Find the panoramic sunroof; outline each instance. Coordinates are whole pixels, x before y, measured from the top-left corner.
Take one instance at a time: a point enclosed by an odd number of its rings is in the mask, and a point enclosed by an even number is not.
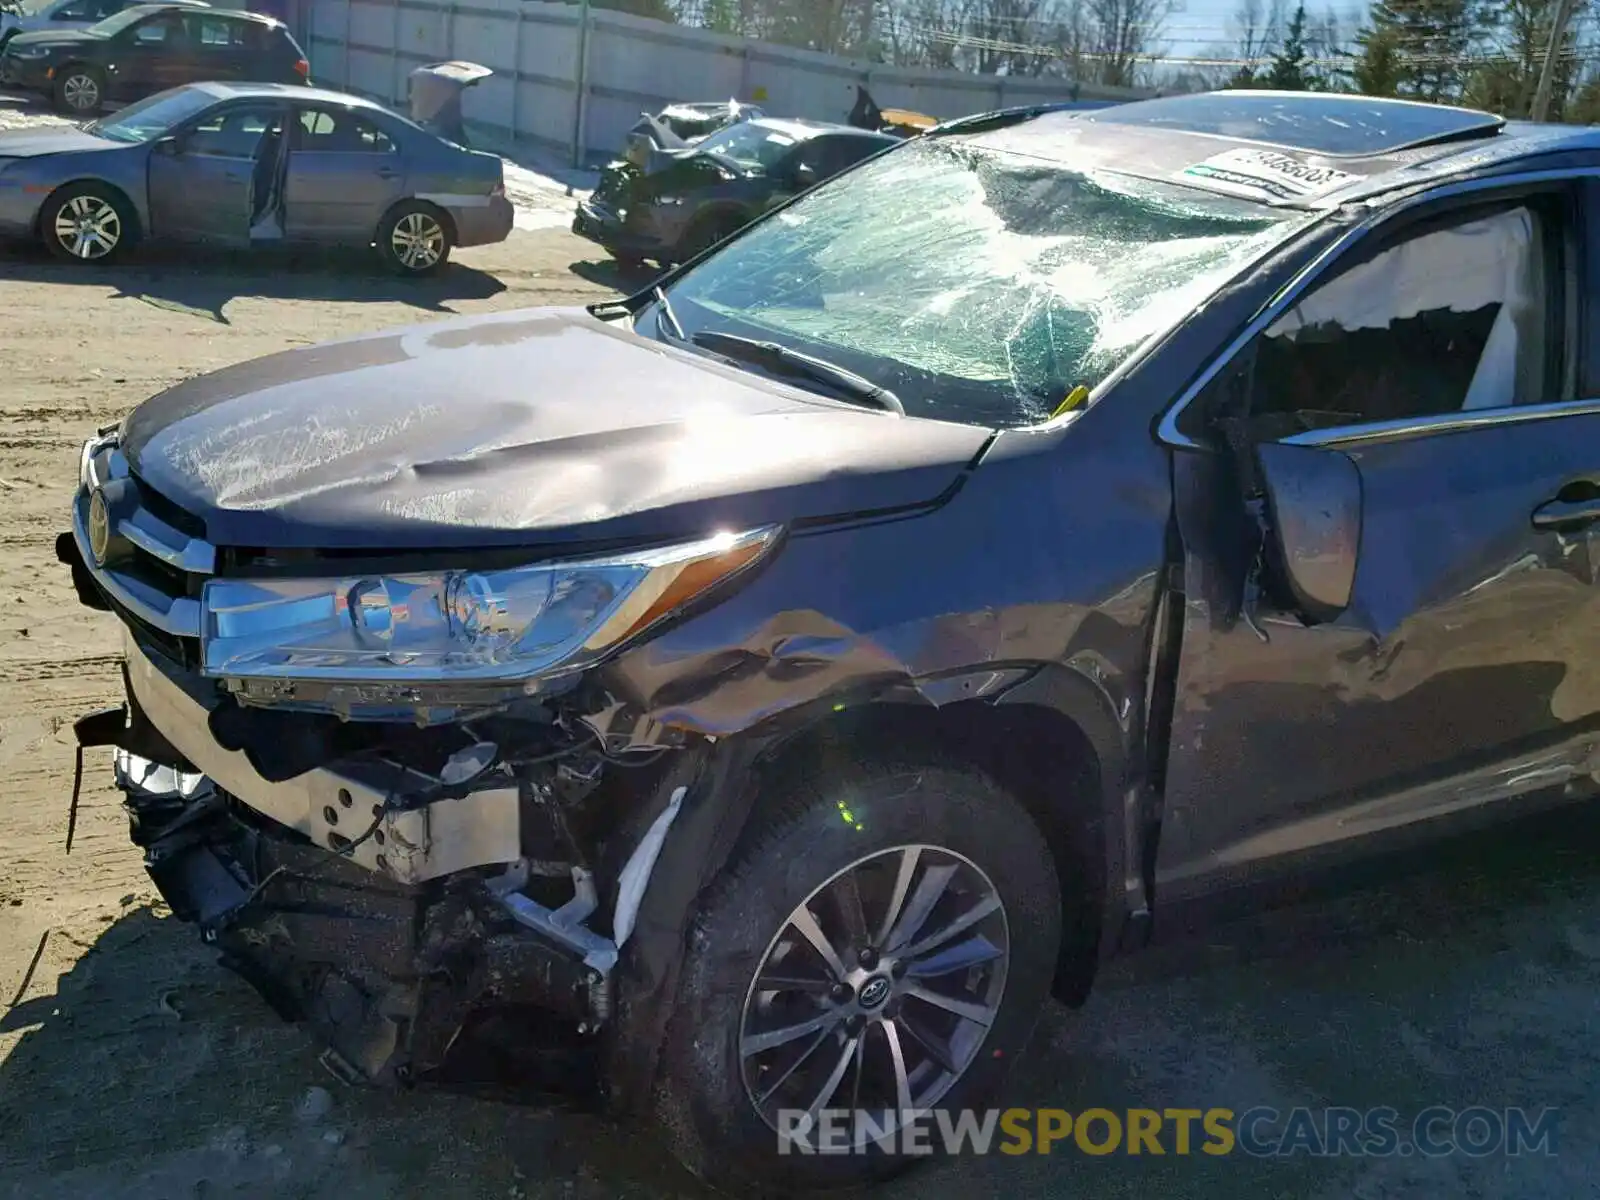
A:
[[[1321,155],[1363,157],[1383,154],[1436,142],[1492,135],[1504,125],[1504,119],[1491,113],[1359,96],[1303,94],[1289,95],[1243,91],[1181,96],[1129,103],[1087,114],[1081,119],[1203,133],[1293,148]]]

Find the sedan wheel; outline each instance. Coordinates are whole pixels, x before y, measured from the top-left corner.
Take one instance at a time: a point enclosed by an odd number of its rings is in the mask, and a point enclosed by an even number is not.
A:
[[[62,108],[76,114],[88,114],[98,111],[102,103],[102,89],[100,80],[94,72],[83,70],[73,70],[62,77],[58,86],[58,97]]]
[[[419,211],[409,213],[397,223],[391,235],[391,242],[396,257],[407,270],[424,271],[437,265],[442,256],[445,243],[445,234],[439,222],[428,214]]]
[[[378,229],[376,243],[378,252],[391,269],[402,275],[419,276],[437,271],[447,260],[451,249],[452,237],[447,220],[440,211],[427,204],[413,201],[404,203],[390,212]]]
[[[971,1066],[996,1018],[1004,995],[1010,944],[1004,904],[988,875],[965,857],[931,846],[907,845],[873,854],[839,872],[794,909],[764,955],[744,1004],[740,1041],[743,1079],[750,1099],[772,1130],[782,1132],[779,1111],[806,1112],[813,1120],[826,1109],[856,1116],[852,1148],[859,1149],[869,1130],[879,1135],[895,1130],[905,1115],[934,1107]]]
[[[132,230],[118,198],[109,190],[99,185],[87,184],[62,190],[48,200],[40,216],[40,231],[48,249],[56,256],[77,262],[103,262],[115,256],[131,241]]]

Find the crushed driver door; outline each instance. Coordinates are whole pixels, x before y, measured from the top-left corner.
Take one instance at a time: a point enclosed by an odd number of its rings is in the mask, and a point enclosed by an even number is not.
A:
[[[1533,197],[1441,216],[1376,249],[1289,309],[1208,386],[1218,441],[1175,448],[1174,465],[1187,604],[1157,870],[1157,894],[1170,898],[1210,891],[1279,860],[1486,803],[1514,799],[1583,771],[1600,717],[1600,662],[1593,649],[1600,618],[1600,403],[1573,401],[1578,373],[1567,330],[1579,328],[1571,279],[1583,270],[1571,192],[1554,186]]]

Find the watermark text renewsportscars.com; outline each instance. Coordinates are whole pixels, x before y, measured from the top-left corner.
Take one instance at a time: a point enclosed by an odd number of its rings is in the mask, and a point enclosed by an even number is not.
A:
[[[1282,1110],[1263,1106],[1238,1111],[1226,1108],[1132,1108],[943,1110],[905,1112],[829,1109],[813,1114],[801,1109],[778,1111],[779,1151],[784,1154],[840,1154],[886,1152],[902,1155],[1018,1155],[1066,1152],[1090,1155],[1244,1155],[1259,1157],[1508,1156],[1555,1155],[1558,1109],[1429,1106],[1407,1115],[1394,1108],[1300,1107]]]

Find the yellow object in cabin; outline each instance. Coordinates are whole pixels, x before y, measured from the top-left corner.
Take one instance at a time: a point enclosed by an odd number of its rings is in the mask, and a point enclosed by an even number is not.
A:
[[[1073,411],[1083,406],[1090,394],[1088,388],[1080,384],[1071,390],[1053,413],[1051,419],[1054,419],[1068,412]]]

